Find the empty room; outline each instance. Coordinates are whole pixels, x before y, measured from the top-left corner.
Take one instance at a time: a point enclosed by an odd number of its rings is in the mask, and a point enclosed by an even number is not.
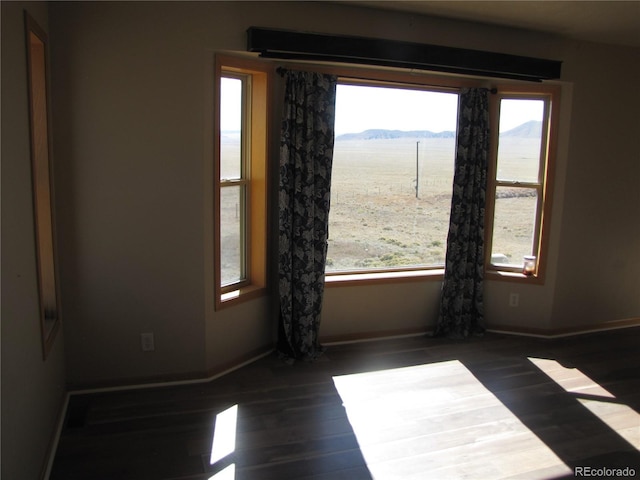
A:
[[[2,2],[2,161],[1,474],[6,479],[155,479],[159,480],[364,479],[632,478],[640,475],[640,148],[640,2],[346,1]]]

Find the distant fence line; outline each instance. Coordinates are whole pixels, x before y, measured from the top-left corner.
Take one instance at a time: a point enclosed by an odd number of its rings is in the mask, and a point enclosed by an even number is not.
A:
[[[496,193],[496,198],[500,199],[507,198],[524,198],[537,197],[537,191],[531,188],[512,188],[510,189],[498,190]]]
[[[358,187],[349,187],[337,185],[331,188],[332,197],[338,201],[342,199],[373,195],[377,196],[384,195],[407,195],[415,196],[415,181],[404,183],[393,183],[381,185],[362,185]],[[443,194],[443,186],[446,192],[448,188],[453,188],[450,181],[440,178],[434,178],[419,182],[419,195]],[[439,187],[434,193],[433,189],[434,187]]]
[[[331,194],[333,199],[337,202],[342,200],[365,196],[400,195],[415,196],[415,181],[410,183],[405,183],[399,182],[381,185],[369,185],[365,184],[358,187],[351,187],[336,185],[331,188]],[[420,182],[420,186],[419,195],[425,198],[432,195],[440,196],[450,194],[453,188],[451,181],[438,177],[429,179]],[[534,189],[524,188],[515,188],[511,189],[497,190],[496,195],[496,199],[515,198],[527,198],[536,197],[537,193]],[[434,186],[439,188],[434,190]]]

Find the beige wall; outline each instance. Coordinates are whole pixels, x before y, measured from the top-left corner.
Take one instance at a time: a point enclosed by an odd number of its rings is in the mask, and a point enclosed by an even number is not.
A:
[[[27,84],[26,48],[24,26],[24,9],[28,12],[46,32],[48,20],[46,4],[33,2],[2,2],[2,53],[2,143],[1,147],[2,161],[2,247],[1,366],[2,370],[1,429],[1,476],[6,479],[31,480],[39,478],[45,466],[46,454],[52,442],[65,397],[64,344],[62,332],[59,332],[48,358],[43,360],[40,330],[32,195]]]
[[[321,337],[328,340],[353,339],[354,334],[360,333],[371,336],[408,334],[423,331],[434,325],[437,313],[441,281],[427,281],[425,282],[404,282],[387,285],[348,286],[327,288],[325,292],[321,332]]]
[[[67,2],[50,5],[54,56],[56,151],[60,225],[67,370],[71,385],[212,371],[271,343],[274,335],[273,303],[264,298],[215,313],[212,296],[212,190],[210,185],[212,146],[212,60],[214,51],[244,51],[249,25],[379,37],[480,49],[563,60],[563,104],[547,281],[544,286],[528,286],[491,282],[486,290],[487,323],[525,329],[556,328],[640,316],[640,298],[633,272],[639,270],[640,252],[633,240],[638,238],[638,225],[627,221],[640,213],[637,189],[640,165],[634,145],[639,126],[622,108],[637,104],[638,50],[592,45],[526,32],[339,5],[302,2],[235,2],[153,3]],[[428,282],[327,289],[321,334],[325,337],[426,328],[434,323],[440,282]],[[152,354],[140,352],[139,333],[155,331],[157,350]],[[600,261],[593,275],[580,271],[584,256],[595,252]],[[508,308],[508,295],[520,292],[520,308]]]
[[[564,222],[558,231],[560,242],[557,283],[551,320],[554,326],[571,326],[597,323],[610,320],[640,317],[640,151],[635,144],[640,137],[640,120],[637,113],[640,109],[640,49],[615,49],[597,45],[577,45],[571,51],[572,62],[567,65],[567,72],[574,81],[573,106],[569,139],[571,151],[568,161],[564,208]]]

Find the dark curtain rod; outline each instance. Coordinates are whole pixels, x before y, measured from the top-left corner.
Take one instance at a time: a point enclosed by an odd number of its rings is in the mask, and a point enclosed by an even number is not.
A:
[[[289,71],[291,71],[292,70],[281,66],[280,66],[276,68],[276,73],[282,77]],[[497,94],[498,92],[497,88],[494,87],[489,89],[490,94]],[[348,77],[351,78],[357,79],[359,77]],[[343,77],[344,79],[344,76],[340,76],[338,77]],[[389,83],[394,83],[392,82],[386,82]],[[415,84],[418,85],[423,85],[421,84]]]
[[[434,71],[469,75],[523,80],[540,82],[540,81],[560,78],[562,62],[529,57],[416,43],[351,36],[339,36],[252,27],[247,30],[247,51],[259,53],[260,57],[287,60],[316,61],[397,67],[428,71]]]

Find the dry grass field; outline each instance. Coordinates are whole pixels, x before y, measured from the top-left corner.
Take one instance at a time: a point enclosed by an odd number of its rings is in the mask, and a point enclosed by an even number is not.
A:
[[[444,264],[452,189],[455,142],[453,138],[400,138],[396,139],[336,140],[332,178],[332,191],[327,271],[355,270]],[[497,193],[494,244],[492,253],[504,254],[512,264],[521,264],[523,256],[530,254],[536,198],[533,190],[501,188]],[[538,177],[536,169],[540,139],[530,138],[507,137],[501,139],[499,168],[503,175],[531,180]],[[417,199],[415,190],[416,168],[416,145],[418,141],[419,188]]]
[[[452,188],[455,142],[454,138],[432,138],[354,139],[342,140],[338,137],[335,144],[333,168],[327,272],[444,264]],[[497,193],[495,231],[492,253],[505,255],[513,265],[522,264],[522,256],[530,254],[536,201],[535,192],[531,190],[500,188]],[[509,136],[501,139],[499,169],[503,177],[528,180],[537,179],[537,162],[540,139]],[[233,195],[224,195],[221,206],[222,234],[222,281],[232,282],[239,275],[240,204],[237,190]],[[222,140],[223,158],[236,158],[240,143],[231,136]],[[416,199],[416,145],[418,141],[419,194]]]
[[[428,264],[443,264],[447,234],[453,174],[454,140],[438,138],[428,139],[401,138],[397,139],[384,139],[336,141],[332,177],[332,190],[327,271],[354,270]],[[416,144],[418,140],[418,194],[416,199]]]

